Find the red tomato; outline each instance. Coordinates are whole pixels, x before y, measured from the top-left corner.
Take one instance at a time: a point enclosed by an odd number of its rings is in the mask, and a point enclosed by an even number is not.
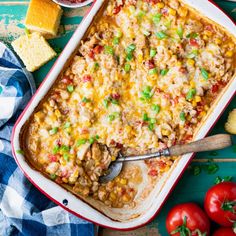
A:
[[[193,235],[191,236],[209,235],[210,229],[210,223],[208,217],[200,207],[194,203],[186,203],[177,205],[173,208],[172,208],[168,214],[166,221],[166,227],[169,234],[175,236],[186,236]]]
[[[230,182],[222,182],[212,187],[207,191],[204,202],[205,211],[211,219],[221,225],[226,227],[230,227],[232,226],[234,221],[236,221],[236,183]]]
[[[217,230],[213,233],[213,236],[236,236],[236,233],[234,233],[233,229],[229,227],[225,228],[221,228]]]
[[[197,39],[190,39],[190,45],[195,47],[199,47],[199,45],[197,41],[195,40]]]

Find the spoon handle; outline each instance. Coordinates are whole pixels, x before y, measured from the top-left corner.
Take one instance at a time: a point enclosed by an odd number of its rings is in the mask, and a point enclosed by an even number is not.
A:
[[[230,135],[226,134],[216,134],[218,135],[211,136],[189,143],[181,145],[176,145],[169,148],[170,157],[171,156],[177,156],[182,155],[187,153],[198,152],[209,151],[213,150],[217,150],[225,148],[232,145],[232,140]]]
[[[147,154],[142,155],[126,156],[126,157],[119,154],[119,156],[116,161],[117,162],[135,161],[139,160],[143,160],[160,157],[161,156],[178,156],[189,153],[195,152],[199,152],[215,150],[223,149],[232,145],[232,140],[230,135],[226,134],[218,134],[216,135],[207,137],[193,142],[181,145],[177,145],[161,150],[158,152]]]

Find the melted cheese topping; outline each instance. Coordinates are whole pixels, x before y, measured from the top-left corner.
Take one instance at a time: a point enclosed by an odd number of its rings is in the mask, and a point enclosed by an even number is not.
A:
[[[83,157],[87,146],[95,141],[120,149],[127,154],[151,151],[191,140],[197,126],[206,115],[209,108],[213,103],[217,96],[234,74],[235,44],[232,38],[225,33],[217,26],[200,17],[198,13],[192,11],[178,1],[134,0],[119,1],[110,0],[102,16],[90,29],[87,37],[80,44],[77,55],[73,59],[70,65],[51,90],[45,101],[41,105],[39,110],[34,114],[29,126],[28,147],[31,157],[43,171],[49,174],[59,182],[69,183],[77,191],[85,195],[92,195],[109,205],[120,207],[133,199],[136,189],[124,178],[119,178],[107,185],[100,185],[95,177],[91,177],[93,171],[101,174],[96,168],[107,164],[106,160],[99,159],[92,162],[90,157]],[[150,178],[157,178],[173,164],[172,159],[146,161],[149,171]],[[117,199],[118,193],[123,194],[129,193],[126,197]],[[91,190],[95,181],[97,187]],[[86,192],[81,191],[86,187]],[[89,169],[91,173],[86,175]]]

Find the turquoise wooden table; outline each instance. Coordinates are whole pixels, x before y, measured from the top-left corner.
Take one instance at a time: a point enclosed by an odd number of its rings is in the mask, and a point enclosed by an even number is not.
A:
[[[210,186],[214,184],[214,181],[217,176],[232,176],[236,182],[236,145],[221,151],[204,153],[198,154],[188,170],[184,174],[177,186],[160,212],[156,219],[145,227],[131,232],[112,232],[109,230],[103,230],[102,235],[123,236],[127,235],[128,236],[136,235],[141,236],[150,235],[155,236],[160,234],[164,236],[168,234],[165,229],[165,219],[169,209],[178,203],[194,201],[202,205],[204,194]],[[0,41],[2,41],[9,45],[13,39],[24,33],[24,20],[29,1],[23,0],[0,0]],[[59,53],[67,43],[76,28],[81,21],[88,7],[83,7],[85,8],[70,10],[64,8],[64,14],[61,21],[60,32],[58,37],[49,41],[52,47]],[[236,98],[234,98],[210,134],[225,132],[223,128],[229,111],[236,107]],[[229,15],[236,20],[236,3],[219,0],[214,1],[229,14]],[[39,70],[33,73],[37,86],[40,84],[56,59],[56,58],[44,66]],[[201,172],[199,174],[199,166],[203,167]],[[213,163],[208,161],[213,159]]]

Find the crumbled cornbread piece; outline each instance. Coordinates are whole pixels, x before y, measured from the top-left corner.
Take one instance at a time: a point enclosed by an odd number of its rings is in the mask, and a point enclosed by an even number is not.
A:
[[[225,125],[225,127],[226,131],[232,134],[236,134],[236,109],[232,110],[229,114],[227,122]]]
[[[61,7],[52,1],[50,0],[31,0],[28,10],[25,22],[26,27],[30,30],[33,31],[37,31],[44,35],[45,36],[56,36],[58,29],[62,12],[62,11]]]
[[[44,37],[40,35],[41,34],[34,32],[36,33],[33,33],[28,35],[24,35],[12,42],[12,45],[14,49],[19,56],[21,58],[25,65],[27,70],[32,72],[36,70],[57,55],[56,54],[55,52],[50,46],[44,38]]]

